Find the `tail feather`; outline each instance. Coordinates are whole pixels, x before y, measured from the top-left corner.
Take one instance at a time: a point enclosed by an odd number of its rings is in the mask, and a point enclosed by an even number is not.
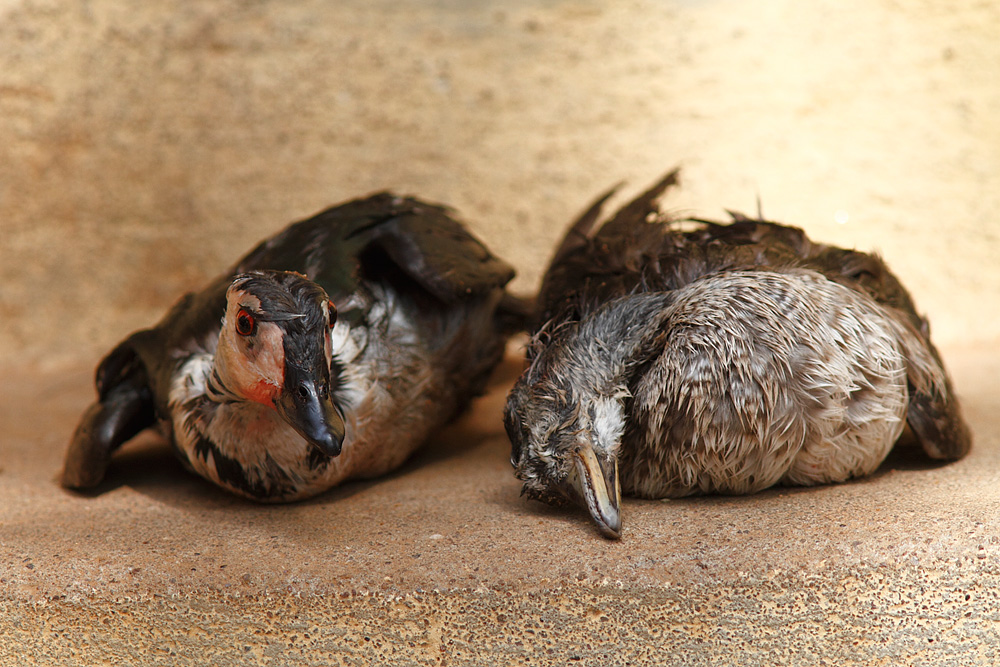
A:
[[[60,482],[66,488],[80,489],[94,487],[104,479],[113,452],[125,442],[156,422],[155,408],[145,369],[132,348],[126,343],[113,350],[100,365],[97,373],[98,401],[91,405],[81,419],[72,437],[67,450]]]

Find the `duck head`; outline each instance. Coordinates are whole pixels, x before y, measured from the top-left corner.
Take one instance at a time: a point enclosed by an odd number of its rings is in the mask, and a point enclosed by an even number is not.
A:
[[[618,450],[625,423],[623,403],[628,391],[623,387],[617,388],[590,372],[600,366],[581,362],[576,336],[567,336],[560,342],[547,342],[509,393],[504,414],[505,427],[512,444],[511,462],[519,479],[524,482],[522,493],[530,498],[553,504],[573,503],[586,509],[602,534],[613,540],[621,536],[621,495],[618,471]]]
[[[340,453],[345,431],[343,415],[333,401],[330,369],[332,353],[331,332],[338,314],[326,291],[297,272],[262,271],[238,275],[227,290],[227,304],[216,352],[215,369],[219,383],[237,399],[258,403],[273,409],[312,446],[327,456],[335,456]]]

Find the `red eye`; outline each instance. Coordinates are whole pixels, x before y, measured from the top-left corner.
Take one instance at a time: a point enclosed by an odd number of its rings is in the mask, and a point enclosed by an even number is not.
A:
[[[256,329],[256,322],[253,316],[245,309],[240,309],[237,314],[235,324],[236,332],[242,336],[249,336],[255,333]]]
[[[332,300],[328,302],[328,316],[329,320],[328,323],[329,328],[333,329],[337,321],[337,310]]]

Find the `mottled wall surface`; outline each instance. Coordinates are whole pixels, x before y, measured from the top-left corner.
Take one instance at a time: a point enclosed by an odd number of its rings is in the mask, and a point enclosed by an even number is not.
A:
[[[519,268],[516,289],[526,293],[537,285],[545,260],[571,216],[607,187],[624,180],[632,194],[675,164],[684,165],[684,189],[666,201],[666,207],[717,217],[726,208],[754,210],[759,194],[766,216],[804,226],[816,239],[882,252],[932,319],[939,343],[1000,338],[1000,4],[967,0],[813,2],[513,0],[509,2],[237,1],[137,4],[103,0],[0,0],[0,346],[4,363],[87,364],[130,330],[153,322],[178,295],[225,268],[258,240],[288,223],[341,200],[386,187],[451,204],[492,248]]]

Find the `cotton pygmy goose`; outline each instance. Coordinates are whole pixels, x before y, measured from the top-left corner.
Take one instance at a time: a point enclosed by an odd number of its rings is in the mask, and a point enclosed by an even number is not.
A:
[[[908,423],[927,454],[936,459],[958,459],[970,449],[970,436],[939,355],[931,343],[927,321],[918,315],[905,289],[877,256],[811,242],[800,229],[734,215],[730,225],[694,220],[675,222],[658,212],[658,197],[677,180],[675,171],[596,230],[605,194],[570,229],[546,273],[538,303],[540,323],[529,347],[527,367],[508,396],[504,420],[512,445],[512,463],[528,497],[550,502],[573,501],[585,507],[605,537],[618,538],[621,533],[621,494],[655,499],[705,493],[746,494],[778,484],[808,485],[838,482],[871,473],[880,465]]]
[[[81,489],[101,483],[115,448],[144,429],[157,423],[187,467],[230,491],[261,501],[288,501],[312,496],[346,479],[380,475],[400,465],[434,430],[457,415],[481,389],[504,351],[503,303],[515,303],[503,291],[514,272],[467,232],[443,207],[384,193],[342,204],[294,225],[261,244],[203,291],[184,296],[155,327],[132,334],[107,355],[97,369],[98,399],[83,416],[67,450],[62,485]]]

